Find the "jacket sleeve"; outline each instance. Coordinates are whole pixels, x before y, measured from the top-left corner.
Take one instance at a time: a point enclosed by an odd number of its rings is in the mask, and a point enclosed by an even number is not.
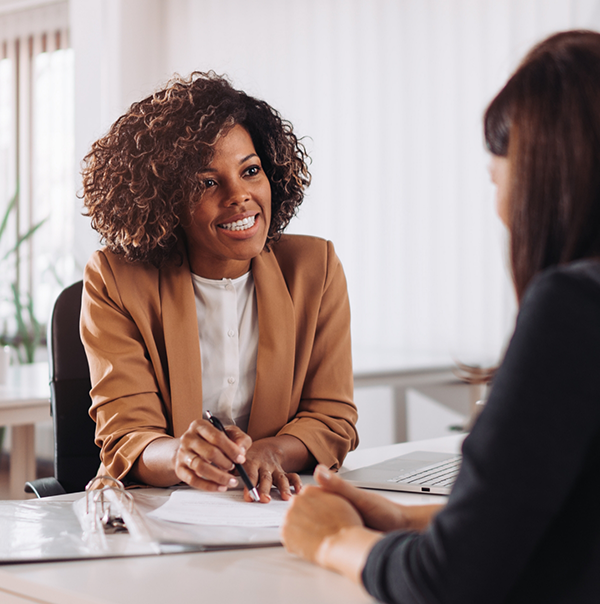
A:
[[[295,416],[279,433],[293,435],[302,441],[319,463],[334,469],[341,467],[346,454],[358,445],[358,435],[356,430],[357,412],[353,399],[353,379],[351,354],[350,309],[346,281],[341,262],[335,253],[331,242],[327,242],[326,275],[320,296],[320,304],[314,330],[314,337],[305,376],[298,410]]]
[[[81,317],[81,336],[89,362],[92,386],[91,394],[92,400],[90,414],[96,423],[96,442],[101,449],[101,460],[105,470],[113,477],[120,479],[125,477],[144,448],[151,442],[170,433],[169,416],[156,379],[156,365],[160,363],[161,352],[158,343],[154,341],[150,327],[153,317],[147,316],[136,322],[123,302],[117,281],[104,252],[95,252],[85,269]]]

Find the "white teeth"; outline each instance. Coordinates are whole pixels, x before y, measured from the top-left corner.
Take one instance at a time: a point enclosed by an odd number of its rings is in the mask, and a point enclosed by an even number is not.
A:
[[[251,216],[235,222],[219,225],[223,229],[235,231],[241,231],[250,228],[255,224],[255,220],[256,216]]]

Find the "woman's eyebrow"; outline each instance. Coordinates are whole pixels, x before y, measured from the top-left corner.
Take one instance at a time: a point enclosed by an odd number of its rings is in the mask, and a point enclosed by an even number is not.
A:
[[[239,165],[241,165],[250,159],[254,157],[259,158],[259,157],[256,153],[252,153],[244,157],[239,160]],[[201,168],[198,172],[198,174],[211,173],[215,173],[217,170],[208,166],[207,167]]]

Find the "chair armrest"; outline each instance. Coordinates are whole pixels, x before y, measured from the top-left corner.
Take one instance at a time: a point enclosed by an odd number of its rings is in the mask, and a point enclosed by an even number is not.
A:
[[[59,482],[53,477],[44,477],[46,478],[41,478],[31,481],[25,483],[24,491],[27,493],[34,493],[39,498],[41,498],[56,495],[66,494],[65,490]]]

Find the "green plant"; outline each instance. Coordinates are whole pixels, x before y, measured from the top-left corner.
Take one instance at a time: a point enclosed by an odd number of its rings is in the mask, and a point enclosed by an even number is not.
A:
[[[11,286],[13,294],[13,301],[15,309],[15,316],[17,324],[17,332],[13,339],[13,346],[15,347],[20,363],[33,363],[36,350],[42,342],[42,337],[44,333],[44,329],[36,318],[34,313],[33,300],[30,294],[27,294],[27,301],[24,305],[14,282]]]
[[[12,334],[7,333],[6,320],[4,323],[3,330],[0,336],[0,345],[12,345],[16,350],[20,363],[33,363],[35,351],[42,341],[44,330],[35,316],[33,300],[29,293],[22,295],[20,291],[18,278],[20,258],[18,252],[22,244],[31,238],[40,227],[47,221],[46,217],[29,228],[24,234],[18,235],[16,241],[0,258],[0,270],[6,275],[6,270],[2,265],[15,255],[15,280],[10,284],[11,292],[9,298],[12,302],[14,313],[13,317],[16,324],[16,332]],[[17,190],[9,202],[0,222],[0,244],[8,226],[11,214],[16,208],[19,198],[19,190],[17,185]]]
[[[16,242],[0,259],[0,265],[19,249],[23,242],[31,238],[36,231],[46,222],[47,218],[44,218],[29,229],[26,233],[19,236]],[[17,186],[17,189],[10,201],[0,223],[0,242],[3,235],[6,230],[11,213],[15,208],[19,198],[19,191]]]

